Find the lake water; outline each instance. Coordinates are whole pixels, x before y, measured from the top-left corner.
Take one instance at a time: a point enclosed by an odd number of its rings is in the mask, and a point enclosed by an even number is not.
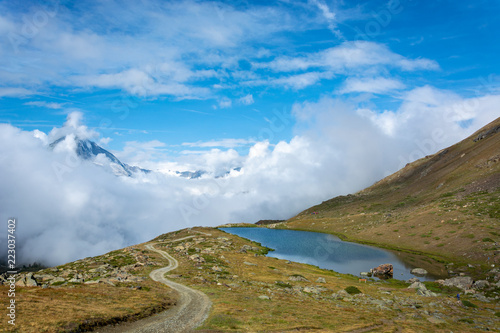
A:
[[[335,236],[321,233],[300,231],[260,228],[248,228],[239,227],[235,228],[219,228],[224,231],[259,243],[275,250],[268,253],[268,256],[317,266],[324,269],[329,269],[341,273],[359,276],[359,272],[367,272],[371,269],[381,264],[389,263],[393,265],[394,271],[393,278],[403,280],[417,277],[422,281],[431,281],[442,277],[429,274],[424,277],[412,275],[409,271],[416,267],[404,261],[402,255],[391,251],[365,245],[343,241]]]

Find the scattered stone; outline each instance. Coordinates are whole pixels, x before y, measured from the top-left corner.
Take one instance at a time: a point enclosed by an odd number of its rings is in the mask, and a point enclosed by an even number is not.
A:
[[[243,253],[245,253],[250,250],[252,249],[252,247],[248,245],[244,245],[240,248],[240,252]]]
[[[318,288],[311,286],[306,286],[305,288],[304,286],[303,292],[307,293],[320,294],[321,292]]]
[[[437,296],[437,294],[429,290],[425,289],[417,289],[417,295],[424,296],[428,296],[433,297]]]
[[[221,268],[218,266],[213,266],[211,269],[216,272],[222,272],[222,268]]]
[[[421,268],[415,268],[411,270],[410,273],[416,275],[423,276],[428,274],[428,273],[425,269]]]
[[[265,300],[270,300],[270,297],[265,295],[261,295],[257,297],[260,299]]]
[[[256,266],[258,265],[253,263],[247,262],[242,263],[249,266]]]
[[[323,277],[319,277],[316,281],[318,283],[326,283],[326,281]]]
[[[406,283],[414,284],[412,283],[416,282],[420,282],[420,281],[419,279],[415,277],[416,278],[412,278],[406,281]]]
[[[488,302],[490,302],[490,298],[487,297],[482,294],[478,293],[478,294],[473,295],[473,297],[482,302],[490,303]]]
[[[198,254],[194,254],[190,256],[189,255],[189,259],[198,263],[204,263],[205,261],[205,259]]]
[[[308,282],[310,281],[304,277],[300,275],[293,275],[289,277],[288,280],[292,281],[301,282],[299,281]]]

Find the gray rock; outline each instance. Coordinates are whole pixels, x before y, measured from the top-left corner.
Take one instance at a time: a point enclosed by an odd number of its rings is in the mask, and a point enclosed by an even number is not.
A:
[[[443,280],[442,284],[446,286],[451,286],[459,288],[464,290],[468,289],[472,286],[473,282],[472,278],[470,277],[465,276],[461,276],[459,277],[454,277],[449,279]]]
[[[270,300],[270,297],[265,295],[261,295],[257,297],[260,299],[265,300]]]
[[[247,262],[243,262],[243,264],[250,266],[256,266],[258,265],[253,263]]]
[[[419,279],[415,277],[416,278],[412,278],[406,281],[406,283],[414,284],[412,283],[416,282],[420,282],[420,281]]]
[[[218,266],[213,266],[211,269],[216,272],[222,272],[222,268],[221,268]]]
[[[305,288],[304,286],[303,292],[307,293],[320,294],[321,292],[318,288],[311,286],[306,286]]]
[[[50,284],[60,283],[61,282],[65,282],[66,280],[64,278],[60,277],[56,277],[56,278],[50,281]]]
[[[37,280],[34,278],[33,273],[28,273],[27,275],[23,277],[18,281],[17,281],[15,285],[19,286],[34,287],[38,286]]]
[[[310,281],[304,277],[300,275],[293,275],[289,277],[288,280],[292,281],[301,282],[299,281],[308,282]]]
[[[415,268],[410,271],[411,274],[418,275],[422,276],[428,274],[428,273],[425,269],[421,268]]]
[[[431,297],[437,296],[437,294],[433,292],[426,289],[417,289],[417,295],[424,296],[433,296]]]
[[[98,280],[85,281],[84,284],[88,285],[99,284],[101,282],[98,278]]]
[[[316,281],[318,283],[326,283],[326,281],[323,277],[319,277]]]
[[[360,276],[366,276],[370,277],[373,275],[369,272],[360,272]]]
[[[67,282],[74,283],[83,283],[85,282],[84,279],[80,278],[76,278],[76,277],[71,279]]]
[[[476,294],[472,296],[480,301],[488,303],[490,302],[490,299],[479,293],[480,294]]]
[[[482,289],[489,287],[490,283],[488,281],[484,280],[479,280],[474,282],[472,287],[475,289],[479,290]]]
[[[419,282],[415,282],[411,284],[408,288],[408,289],[412,289],[427,290],[426,286],[423,283]]]

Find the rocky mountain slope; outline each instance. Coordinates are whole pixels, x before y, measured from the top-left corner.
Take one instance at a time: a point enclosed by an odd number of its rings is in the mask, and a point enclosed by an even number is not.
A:
[[[466,139],[446,149],[408,164],[404,168],[356,194],[337,197],[305,210],[285,223],[278,224],[277,227],[316,231],[336,234],[348,239],[402,250],[422,252],[448,262],[452,261],[457,265],[469,264],[474,272],[487,271],[492,266],[500,263],[500,117]]]

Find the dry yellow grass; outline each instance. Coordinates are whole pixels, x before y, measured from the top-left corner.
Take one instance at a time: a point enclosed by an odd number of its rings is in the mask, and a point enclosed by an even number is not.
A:
[[[16,287],[16,326],[8,324],[6,317],[0,323],[0,332],[60,332],[85,331],[102,325],[141,318],[150,315],[168,308],[175,303],[175,296],[170,288],[149,279],[142,282],[130,284],[119,284],[115,287],[105,284],[96,284],[92,285],[76,284],[65,286],[50,287],[45,289],[38,287]],[[0,286],[1,299],[8,301],[8,286]],[[153,267],[146,266],[137,274],[147,276]],[[2,301],[2,308],[7,307],[6,303]],[[137,290],[137,285],[142,288]],[[149,256],[155,256],[152,252]]]
[[[229,249],[208,256],[215,261],[198,264],[188,258],[189,254],[173,250],[178,244],[165,244],[164,248],[179,261],[180,267],[175,273],[183,276],[175,278],[176,281],[204,291],[212,300],[213,308],[210,316],[200,331],[207,332],[285,332],[292,331],[315,332],[365,332],[470,332],[475,331],[470,323],[458,321],[472,317],[480,321],[496,320],[493,314],[494,304],[481,304],[479,309],[470,310],[458,305],[452,295],[443,295],[436,297],[417,296],[414,290],[406,289],[406,284],[397,281],[360,283],[356,277],[336,273],[305,264],[291,263],[271,257],[255,256],[255,252],[240,253],[239,249],[244,245],[252,245],[250,242],[218,230],[210,229],[197,229],[201,231],[211,233],[212,237],[201,236],[207,240],[189,248],[212,248],[218,237],[229,238],[233,245]],[[347,300],[334,299],[331,295],[350,286],[357,286],[364,294]],[[295,287],[320,286],[328,289],[320,294],[297,292],[276,284],[277,280]],[[304,276],[309,282],[288,281],[289,276],[296,274]],[[391,305],[381,309],[374,302],[385,300],[393,300]],[[179,238],[193,234],[193,232],[183,231],[174,236]],[[215,272],[210,268],[214,266],[222,267],[222,272]],[[444,318],[442,323],[436,323],[435,314]],[[319,277],[323,277],[327,283],[315,282]],[[259,296],[267,296],[271,299],[260,299]],[[255,264],[256,266],[244,264],[244,262]]]

